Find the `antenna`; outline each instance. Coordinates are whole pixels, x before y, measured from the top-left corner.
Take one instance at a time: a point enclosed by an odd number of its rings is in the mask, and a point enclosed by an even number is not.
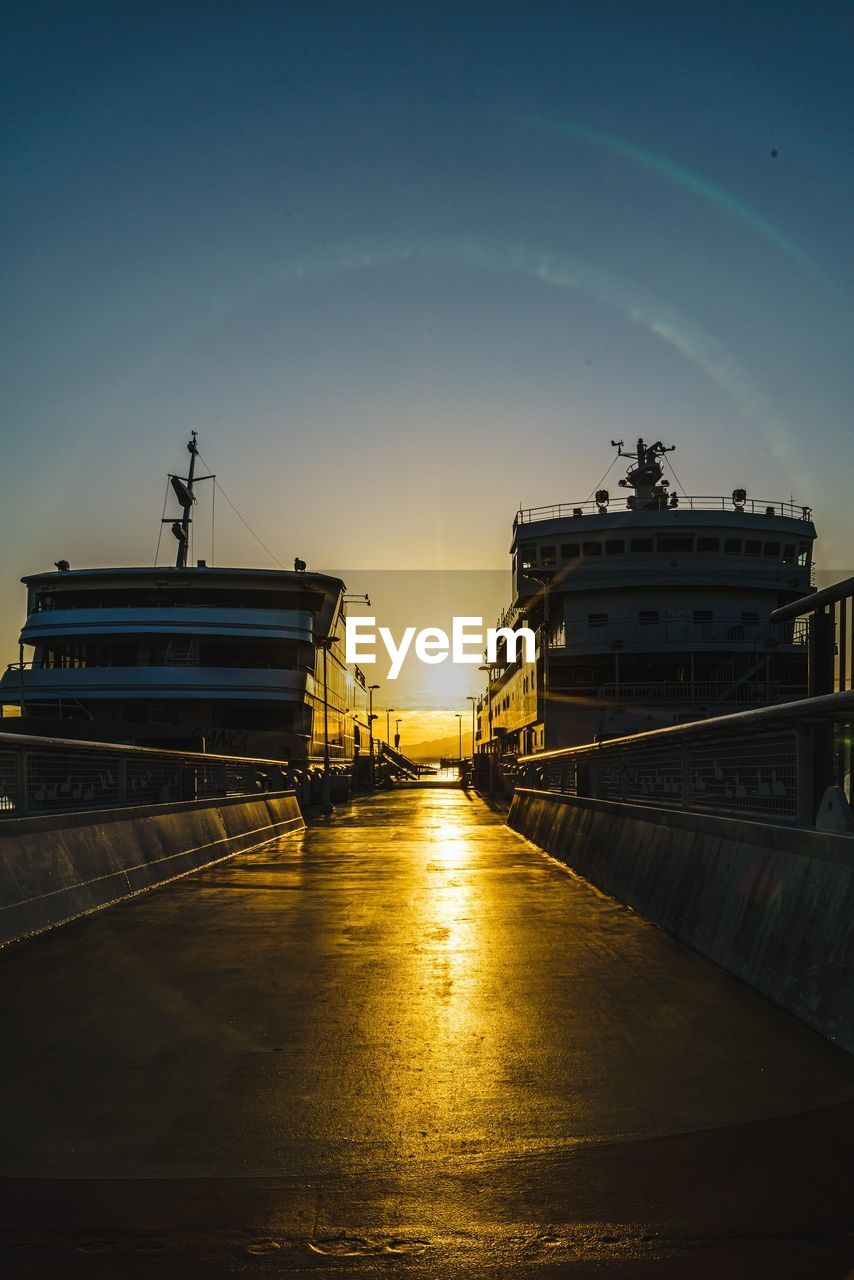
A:
[[[198,455],[197,433],[194,429],[186,447],[190,455],[190,462],[186,478],[169,473],[169,481],[183,513],[179,518],[164,517],[161,522],[170,524],[172,532],[178,543],[175,567],[181,569],[186,567],[190,539],[191,509],[196,500],[194,494],[194,485],[205,480],[215,480],[215,475],[195,476],[195,466]]]

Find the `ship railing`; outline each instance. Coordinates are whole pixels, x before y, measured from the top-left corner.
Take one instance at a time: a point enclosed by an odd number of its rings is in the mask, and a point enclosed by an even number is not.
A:
[[[262,663],[243,659],[225,660],[205,660],[168,657],[163,659],[128,662],[107,662],[71,661],[66,664],[34,660],[7,663],[6,670],[10,672],[31,671],[64,671],[126,669],[176,668],[242,670],[280,670],[314,674],[314,666],[296,663],[285,666],[268,662]]]
[[[849,740],[854,719],[854,693],[846,691],[716,717],[565,749],[520,757],[517,788],[666,809],[686,810],[798,827],[814,827],[817,811],[829,786],[839,785],[851,801],[851,778],[838,751],[816,750],[826,737],[836,744]]]
[[[808,642],[808,628],[803,621],[779,623],[752,623],[733,617],[700,622],[685,618],[663,619],[647,623],[634,618],[613,618],[601,625],[569,621],[549,628],[549,649],[557,651],[563,649],[600,647],[607,650],[618,644],[658,647],[663,645],[678,647],[694,644],[746,644],[773,650],[782,645],[805,649]]]
[[[168,803],[289,790],[288,761],[175,751],[0,732],[0,820],[130,806]]]
[[[804,695],[806,685],[787,691],[782,682],[759,679],[737,683],[732,681],[706,681],[614,682],[598,687],[596,697],[605,702],[637,706],[669,703],[702,704],[724,703],[737,706],[769,703]]]
[[[769,517],[783,517],[808,523],[812,520],[812,508],[789,501],[770,500],[749,498],[743,504],[735,505],[731,496],[688,496],[678,495],[678,505],[674,508],[661,508],[661,510],[722,511]],[[514,530],[517,526],[543,521],[603,514],[609,509],[601,507],[592,498],[581,502],[560,503],[532,508],[519,508],[514,520]],[[623,510],[618,504],[613,510]]]

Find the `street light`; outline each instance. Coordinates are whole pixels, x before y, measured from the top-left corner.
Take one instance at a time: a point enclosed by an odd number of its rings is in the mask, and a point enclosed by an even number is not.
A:
[[[373,722],[377,718],[372,709],[373,703],[373,691],[381,687],[379,684],[373,684],[368,686],[369,707],[368,716],[369,740],[370,768],[370,784],[372,789],[375,789],[375,768],[373,738]]]
[[[328,814],[332,812],[329,742],[328,725],[328,680],[327,665],[328,653],[333,643],[339,642],[339,638],[336,634],[314,640],[316,645],[322,649],[323,655],[323,702],[324,712],[323,716],[324,732],[324,768],[321,813]]]
[[[475,745],[476,723],[476,704],[478,700],[477,696],[468,694],[467,698],[472,704],[472,731],[471,746],[472,764],[474,767]]]
[[[495,745],[493,736],[492,717],[491,682],[494,668],[489,664],[480,666],[479,670],[487,673],[486,692],[487,747],[486,751],[487,761],[487,786],[488,796],[492,796],[494,791]],[[484,743],[481,739],[481,751],[483,752]]]
[[[524,576],[540,584],[543,589],[543,621],[541,631],[541,646],[543,657],[543,712],[544,748],[548,748],[549,672],[549,604],[550,587],[556,571],[523,569]]]
[[[395,750],[399,751],[400,749],[399,742],[400,744],[400,734],[399,729],[402,722],[402,718],[398,718],[395,722],[396,726],[395,741]]]
[[[394,712],[395,708],[389,708],[386,713],[387,719],[387,726],[386,743],[389,748],[391,747],[390,732],[390,715]]]
[[[459,736],[459,757],[458,755],[461,777],[462,775],[462,723],[464,716],[460,713],[455,713],[458,720]]]

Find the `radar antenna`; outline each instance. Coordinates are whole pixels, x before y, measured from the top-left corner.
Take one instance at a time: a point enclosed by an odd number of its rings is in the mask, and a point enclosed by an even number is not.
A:
[[[619,481],[619,486],[634,490],[627,499],[627,507],[632,510],[659,510],[667,507],[669,482],[663,478],[663,469],[659,461],[665,454],[674,450],[676,445],[664,446],[660,440],[648,446],[640,437],[635,450],[624,450],[623,441],[612,441],[612,445],[617,449],[617,456],[632,459],[632,464],[627,470],[626,477]]]

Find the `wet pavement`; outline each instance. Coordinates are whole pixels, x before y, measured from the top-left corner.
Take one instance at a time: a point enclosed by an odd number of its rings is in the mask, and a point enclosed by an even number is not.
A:
[[[472,1277],[854,1277],[854,1060],[505,829],[502,814],[458,790],[419,788],[359,801],[306,831],[0,953],[2,1119],[0,1123],[0,1267],[9,1275],[185,1276],[258,1275]]]

